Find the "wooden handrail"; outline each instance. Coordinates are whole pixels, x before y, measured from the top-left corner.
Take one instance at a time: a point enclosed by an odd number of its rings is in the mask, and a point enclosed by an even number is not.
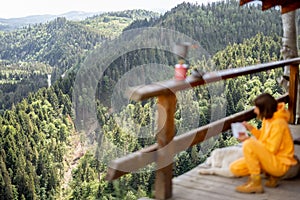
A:
[[[201,78],[197,78],[193,76],[188,76],[186,80],[181,81],[173,80],[169,80],[128,89],[126,94],[131,100],[139,101],[154,97],[158,97],[158,104],[160,104],[158,111],[158,125],[159,132],[156,135],[157,139],[157,143],[149,148],[135,152],[127,156],[115,160],[109,166],[106,180],[113,180],[125,174],[136,171],[141,168],[155,161],[157,165],[155,185],[155,197],[158,199],[166,199],[172,196],[172,162],[174,155],[188,148],[222,132],[229,130],[231,123],[236,122],[249,120],[255,117],[253,110],[244,111],[219,120],[174,138],[175,129],[174,128],[174,116],[176,104],[176,92],[179,91],[189,89],[194,87],[227,79],[269,70],[289,65],[290,69],[289,93],[283,96],[279,101],[289,102],[289,110],[291,114],[291,118],[290,123],[295,123],[296,115],[296,100],[298,89],[299,69],[300,57],[291,59],[239,68],[230,69],[207,73]],[[160,112],[159,109],[162,109],[167,112]]]
[[[177,92],[178,91],[189,89],[198,86],[210,83],[237,77],[239,76],[251,74],[255,73],[269,70],[285,66],[286,65],[300,65],[300,57],[296,58],[285,60],[255,65],[244,67],[229,69],[213,72],[209,72],[203,75],[203,79],[197,78],[193,76],[188,76],[186,80],[181,81],[175,80],[170,80],[159,82],[154,83],[147,85],[137,86],[139,87],[128,88],[126,92],[126,96],[131,99],[137,101],[145,100],[150,98]]]
[[[115,160],[110,164],[106,178],[107,180],[111,181],[131,172],[137,171],[137,170],[146,166],[151,163],[156,161],[158,151],[164,151],[172,154],[167,156],[173,157],[174,155],[183,151],[194,145],[219,134],[220,132],[224,132],[231,129],[231,123],[238,122],[247,121],[254,118],[255,116],[253,109],[248,109],[250,110],[240,112],[222,119],[216,121],[188,132],[175,137],[165,150],[159,150],[158,144],[155,144],[135,152],[131,154]],[[277,99],[278,102],[283,102],[287,103],[289,100],[288,94],[286,94]],[[173,150],[166,149],[172,147]],[[134,163],[134,165],[131,164]]]

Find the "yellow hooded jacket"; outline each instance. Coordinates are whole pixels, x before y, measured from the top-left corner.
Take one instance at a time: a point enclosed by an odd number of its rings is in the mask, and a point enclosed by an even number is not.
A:
[[[290,116],[289,112],[285,108],[285,103],[278,103],[277,110],[271,119],[262,119],[262,126],[259,130],[255,128],[251,130],[251,133],[274,155],[279,157],[282,162],[287,165],[295,165],[297,162],[294,157],[294,146],[293,141],[290,130],[288,126],[288,121]]]

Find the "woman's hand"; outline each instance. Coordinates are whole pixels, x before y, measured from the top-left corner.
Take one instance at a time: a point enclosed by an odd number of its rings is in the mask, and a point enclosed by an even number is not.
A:
[[[237,139],[241,142],[243,142],[249,138],[250,138],[248,134],[245,132],[239,132],[239,135]],[[248,123],[244,121],[242,124],[243,124],[248,131],[251,131],[254,127]]]
[[[239,132],[239,137],[237,139],[241,142],[243,142],[249,138],[248,134],[244,132]]]
[[[253,128],[254,130],[254,127],[250,124],[244,121],[242,124],[244,125],[247,130],[251,132]]]

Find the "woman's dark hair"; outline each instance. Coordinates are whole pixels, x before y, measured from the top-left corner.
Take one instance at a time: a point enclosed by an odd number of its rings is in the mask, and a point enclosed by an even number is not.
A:
[[[274,97],[267,93],[263,93],[254,99],[254,105],[258,107],[260,112],[260,116],[257,116],[261,118],[261,119],[266,118],[264,119],[269,119],[273,117],[274,112],[278,111],[277,110],[277,102]]]

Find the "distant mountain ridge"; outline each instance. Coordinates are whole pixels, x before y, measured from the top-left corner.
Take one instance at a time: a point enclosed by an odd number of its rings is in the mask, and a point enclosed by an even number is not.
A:
[[[57,15],[52,15],[48,14],[42,15],[33,15],[24,17],[16,18],[10,18],[6,19],[4,18],[0,18],[0,30],[5,31],[15,30],[24,26],[32,24],[45,23],[59,17],[64,17],[69,20],[78,21],[83,20],[87,18],[92,16],[97,15],[104,13],[103,11],[95,12],[74,11],[73,11]]]

